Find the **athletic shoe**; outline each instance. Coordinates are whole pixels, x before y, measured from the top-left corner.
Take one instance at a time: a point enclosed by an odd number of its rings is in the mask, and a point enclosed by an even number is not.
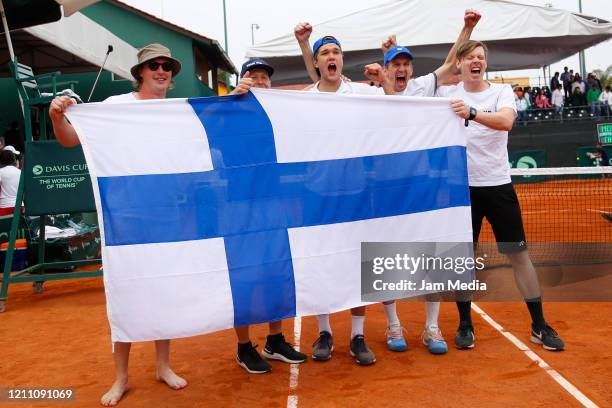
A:
[[[538,344],[542,344],[543,348],[550,351],[560,351],[564,350],[564,342],[560,338],[555,330],[551,327],[547,325],[544,329],[536,329],[532,324],[531,339],[532,342]]]
[[[293,364],[305,362],[308,357],[303,353],[301,353],[296,350],[287,342],[282,334],[278,334],[276,335],[268,335],[266,344],[262,352],[262,353],[266,358],[278,360],[288,363],[293,363]]]
[[[237,363],[248,372],[254,374],[261,374],[270,372],[272,368],[270,364],[262,358],[254,346],[250,342],[238,345],[238,352],[236,358]]]
[[[440,330],[437,326],[426,326],[422,334],[422,342],[428,349],[432,354],[444,354],[448,352],[448,348]]]
[[[396,325],[389,326],[386,331],[387,341],[388,348],[392,351],[398,352],[402,352],[407,351],[408,347],[403,335],[405,329],[398,324],[394,324]]]
[[[356,358],[356,362],[360,365],[370,365],[375,363],[376,359],[374,353],[370,351],[365,342],[365,339],[363,335],[357,335],[353,337],[350,343],[350,355]]]
[[[466,322],[460,322],[458,330],[455,337],[455,345],[457,349],[470,349],[474,347],[474,343],[475,339],[474,331],[472,325]]]
[[[331,355],[334,348],[333,345],[333,338],[331,334],[326,331],[321,331],[319,337],[313,345],[313,352],[312,356],[313,360],[320,361],[325,361],[331,359]]]

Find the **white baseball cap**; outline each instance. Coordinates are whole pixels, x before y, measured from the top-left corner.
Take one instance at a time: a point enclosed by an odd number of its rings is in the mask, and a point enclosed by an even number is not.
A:
[[[19,151],[15,149],[12,145],[8,145],[4,147],[3,150],[7,150],[12,152],[16,155],[19,155],[20,153]]]

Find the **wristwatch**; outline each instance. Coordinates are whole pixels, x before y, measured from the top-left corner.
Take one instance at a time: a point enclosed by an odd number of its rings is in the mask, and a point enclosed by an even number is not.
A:
[[[469,121],[474,119],[476,116],[478,112],[474,107],[470,107],[469,110],[469,117],[466,119],[464,124],[466,128],[469,124]]]
[[[469,115],[468,120],[473,120],[476,116],[478,112],[474,107],[470,107],[469,111]]]

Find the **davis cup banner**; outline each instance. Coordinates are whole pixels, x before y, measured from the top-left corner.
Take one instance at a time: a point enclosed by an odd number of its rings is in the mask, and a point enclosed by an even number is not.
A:
[[[112,341],[128,342],[185,337],[233,327],[294,317],[336,312],[364,304],[360,295],[360,246],[362,242],[463,242],[472,240],[466,157],[466,133],[462,121],[451,111],[448,99],[325,94],[257,89],[240,96],[88,104],[70,107],[67,114],[79,135],[90,171],[102,237],[104,278]]]

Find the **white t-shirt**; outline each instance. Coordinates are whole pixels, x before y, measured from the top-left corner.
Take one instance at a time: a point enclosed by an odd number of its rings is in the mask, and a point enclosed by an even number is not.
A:
[[[524,98],[517,98],[515,102],[517,111],[526,111],[529,107],[528,101]]]
[[[410,80],[405,90],[401,92],[397,92],[396,95],[405,96],[410,96],[431,97],[435,96],[436,89],[437,85],[437,80],[434,72],[426,75],[419,77]]]
[[[564,105],[564,96],[563,92],[557,89],[553,91],[552,96],[552,101],[551,101],[554,106],[561,107]]]
[[[576,88],[580,88],[583,94],[584,92],[585,94],[586,88],[584,81],[579,82],[577,81],[571,85],[571,89],[572,93],[573,94]]]
[[[129,93],[111,96],[104,100],[103,102],[106,103],[125,102],[134,101],[138,100],[135,95],[137,94],[134,92],[129,92]]]
[[[598,99],[598,101],[602,103],[606,103],[606,102],[610,105],[612,105],[612,92],[609,92],[604,90],[600,95]]]
[[[16,198],[19,182],[21,171],[16,167],[12,165],[8,165],[0,169],[0,208],[8,208],[15,207]]]
[[[349,82],[341,81],[341,84],[339,88],[335,93],[342,94],[353,94],[376,95],[384,95],[384,89],[362,83],[354,82]],[[318,88],[319,84],[318,80],[311,88],[306,91],[311,92],[321,92]]]
[[[508,132],[489,128],[474,121],[470,121],[468,128],[467,152],[468,160],[469,186],[493,186],[506,184],[511,182],[507,147],[508,137]],[[509,108],[516,111],[513,91],[508,84],[500,84],[490,83],[489,88],[481,92],[466,92],[462,81],[457,85],[439,87],[436,96],[461,99],[467,104],[475,108],[479,111],[490,112],[497,112],[503,108]]]
[[[410,80],[405,90],[401,92],[398,92],[394,95],[401,96],[424,96],[433,97],[435,93],[437,82],[435,75],[432,73]],[[342,81],[340,88],[335,92],[342,94],[356,94],[379,95],[385,95],[384,91],[382,87],[377,87],[362,83],[356,82],[346,82]],[[321,92],[318,88],[319,82],[317,82],[307,91],[314,92]]]

